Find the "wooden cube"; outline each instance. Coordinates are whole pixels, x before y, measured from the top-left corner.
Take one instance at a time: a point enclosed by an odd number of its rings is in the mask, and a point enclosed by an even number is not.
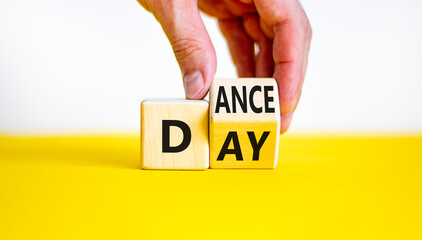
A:
[[[141,165],[143,169],[203,170],[209,168],[209,160],[208,123],[209,105],[207,101],[197,100],[180,100],[156,99],[154,100],[144,100],[141,104]]]
[[[250,168],[254,169],[265,168],[275,168],[278,160],[278,153],[280,125],[280,117],[278,91],[277,85],[275,80],[271,78],[242,78],[238,79],[215,79],[211,85],[210,94],[210,164],[211,168]]]

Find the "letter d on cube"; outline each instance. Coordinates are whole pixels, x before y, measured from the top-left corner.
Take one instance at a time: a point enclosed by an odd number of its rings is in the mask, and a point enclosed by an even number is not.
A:
[[[181,170],[203,170],[209,167],[208,119],[209,105],[207,101],[193,100],[182,100],[157,99],[153,100],[144,100],[141,104],[141,164],[143,169],[158,169]]]

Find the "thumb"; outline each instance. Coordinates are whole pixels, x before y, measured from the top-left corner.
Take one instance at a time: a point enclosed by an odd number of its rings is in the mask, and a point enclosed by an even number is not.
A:
[[[197,1],[173,0],[174,1],[160,0],[151,2],[151,8],[154,15],[160,23],[172,46],[176,58],[180,67],[183,76],[186,98],[191,99],[203,99],[206,95],[208,91],[216,70],[216,56],[215,51],[204,25],[198,9]]]

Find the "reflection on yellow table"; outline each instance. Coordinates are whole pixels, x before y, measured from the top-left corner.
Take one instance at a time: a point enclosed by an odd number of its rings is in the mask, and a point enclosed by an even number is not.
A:
[[[135,136],[99,136],[27,138],[21,137],[0,137],[0,239],[422,239],[422,136],[371,137],[357,136],[293,136],[281,136],[279,164],[276,170],[210,170],[197,172],[193,171],[150,171],[140,170],[139,151],[139,138]]]

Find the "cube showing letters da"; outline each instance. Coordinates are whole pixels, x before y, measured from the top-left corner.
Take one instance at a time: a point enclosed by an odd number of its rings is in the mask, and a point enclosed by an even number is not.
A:
[[[144,100],[141,104],[141,164],[143,169],[173,169],[200,170],[207,169],[209,165],[208,122],[209,105],[207,101],[191,100],[166,100],[153,99],[151,100]]]
[[[210,93],[210,162],[211,168],[275,168],[277,163],[280,126],[279,102],[277,85],[274,79],[268,78],[241,78],[239,79],[215,79],[211,86]]]

